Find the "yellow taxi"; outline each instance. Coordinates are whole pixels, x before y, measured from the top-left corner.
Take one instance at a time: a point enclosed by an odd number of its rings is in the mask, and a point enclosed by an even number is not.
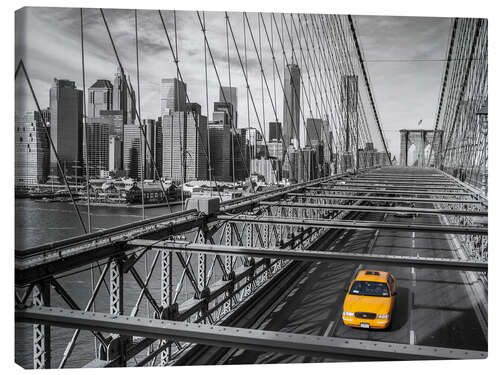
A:
[[[364,328],[381,329],[387,328],[390,324],[395,301],[395,297],[397,293],[396,282],[394,276],[387,272],[372,270],[360,270],[352,282],[347,290],[347,294],[344,300],[342,318],[345,325]]]

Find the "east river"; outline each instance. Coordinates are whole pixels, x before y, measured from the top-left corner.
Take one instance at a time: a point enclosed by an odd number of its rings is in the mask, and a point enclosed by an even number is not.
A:
[[[15,248],[19,250],[83,234],[82,227],[71,203],[34,201],[29,199],[15,199]],[[142,219],[142,209],[138,207],[90,207],[91,214],[92,232],[140,220]],[[91,295],[91,278],[89,269],[85,269],[80,272],[62,277],[59,281],[80,307],[84,308]],[[26,324],[16,324],[15,360],[18,364],[26,368],[33,368],[33,326]],[[80,367],[95,358],[95,348],[93,336],[88,332],[82,331],[66,367]],[[57,367],[64,351],[74,331],[69,329],[52,328],[52,367]],[[140,290],[134,279],[127,274],[124,279],[126,293],[124,303],[125,314],[130,314],[137,300]],[[148,288],[158,301],[160,292],[160,260],[158,260]],[[106,288],[103,284],[96,300],[95,311],[109,312],[109,299]],[[135,267],[145,280],[155,254],[153,253],[148,256],[146,267],[145,258],[141,259]],[[192,296],[192,290],[187,282],[179,284],[179,303]],[[145,209],[146,218],[164,215],[170,212],[168,207],[158,207]],[[52,288],[51,293],[51,305],[68,308]],[[174,289],[182,271],[178,261],[174,262],[173,271]],[[143,298],[138,315],[148,315],[148,309]],[[79,208],[85,223],[87,222],[87,207],[84,205]],[[192,256],[191,264],[196,270],[196,257]],[[97,281],[99,270],[94,268],[94,280]],[[218,272],[214,272],[213,278],[221,277]],[[182,206],[173,206],[173,211],[179,210]],[[105,279],[109,284],[109,275]]]

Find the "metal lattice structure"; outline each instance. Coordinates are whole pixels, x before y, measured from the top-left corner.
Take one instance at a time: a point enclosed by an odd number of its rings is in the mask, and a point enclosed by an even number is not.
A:
[[[447,61],[436,118],[435,129],[443,131],[443,143],[440,149],[433,147],[432,151],[440,161],[439,168],[487,193],[488,159],[488,48],[488,23],[486,19],[454,19],[453,22]]]
[[[91,329],[100,343],[99,356],[89,366],[124,366],[135,358],[141,364],[149,363],[167,365],[188,357],[193,350],[200,350],[194,343],[230,347],[251,348],[250,342],[242,341],[241,346],[233,341],[204,340],[202,331],[195,335],[148,334],[144,325],[143,339],[137,331],[130,331],[124,326],[108,337],[98,332],[98,322],[93,328],[89,325],[93,317],[102,316],[104,326],[108,316],[118,316],[122,322],[127,316],[138,317],[134,322],[141,324],[143,317],[152,324],[162,325],[172,321],[182,321],[206,325],[227,325],[258,298],[280,290],[278,285],[297,273],[304,262],[318,260],[328,262],[361,263],[379,265],[395,264],[401,267],[422,267],[487,273],[487,264],[484,258],[448,259],[314,251],[323,236],[333,229],[362,231],[389,228],[487,239],[487,228],[481,225],[413,225],[352,220],[353,214],[369,210],[387,212],[406,210],[401,207],[369,206],[365,204],[377,197],[383,201],[402,200],[412,189],[414,194],[429,196],[436,209],[412,209],[418,213],[458,219],[458,224],[475,217],[486,216],[487,201],[473,189],[438,171],[425,173],[433,182],[417,178],[386,182],[384,173],[398,174],[392,169],[361,173],[355,177],[344,174],[234,200],[223,203],[219,211],[208,215],[194,210],[174,214],[41,247],[17,254],[16,280],[19,290],[25,289],[32,294],[33,307],[29,307],[29,296],[19,297],[17,317],[19,321],[45,323],[35,325],[36,367],[50,366],[50,325],[76,329]],[[87,323],[77,321],[78,307],[67,294],[64,285],[65,276],[94,264],[105,265],[95,289],[81,317],[87,319]],[[58,307],[36,311],[39,306],[50,306],[50,296],[40,299],[38,286],[48,281],[59,285],[55,290],[68,305],[60,311]],[[88,310],[96,294],[101,293],[106,271],[109,275],[109,314],[96,315]],[[467,209],[459,210],[452,204],[445,210],[438,207],[450,199],[443,192],[462,194],[460,200]],[[146,251],[154,255],[146,280],[136,270]],[[135,303],[125,301],[131,297],[130,290],[123,295],[125,281],[135,282],[138,293]],[[413,358],[401,345],[392,343],[396,357]],[[360,196],[355,187],[375,182],[377,187]],[[266,347],[270,350],[287,353],[291,351],[271,340]],[[151,274],[160,279],[158,296],[151,289]],[[403,198],[394,198],[400,188],[411,182],[414,187],[404,191]],[[373,346],[367,357],[384,356],[382,346],[378,352]],[[188,287],[187,298],[183,299],[179,290],[186,279]],[[153,315],[144,317],[146,303],[152,308]],[[174,259],[178,260],[181,273],[175,272]],[[356,355],[357,349],[337,351]],[[448,355],[461,357],[460,351],[452,351]],[[352,185],[353,192],[346,193],[343,189]],[[47,318],[41,319],[37,311],[43,312]],[[320,353],[310,347],[311,356]]]

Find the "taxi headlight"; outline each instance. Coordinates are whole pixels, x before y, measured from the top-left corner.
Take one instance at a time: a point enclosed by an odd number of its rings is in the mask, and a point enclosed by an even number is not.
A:
[[[377,317],[379,319],[387,319],[389,318],[389,314],[378,314]]]
[[[353,312],[343,311],[343,315],[346,316],[354,316],[354,313]]]

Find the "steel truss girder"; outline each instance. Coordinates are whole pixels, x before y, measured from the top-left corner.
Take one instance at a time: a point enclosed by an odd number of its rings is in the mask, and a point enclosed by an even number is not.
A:
[[[244,222],[251,223],[256,222],[261,223],[282,224],[294,226],[306,226],[330,228],[364,230],[399,230],[404,231],[427,232],[476,235],[488,235],[488,228],[484,227],[457,226],[445,225],[404,224],[400,223],[379,222],[369,221],[312,219],[290,218],[262,216],[258,218],[251,216],[241,215],[237,216],[223,215],[219,215],[218,219],[236,222]]]
[[[202,216],[195,210],[191,210],[169,214],[124,225],[93,233],[38,246],[29,249],[16,251],[16,263],[15,282],[17,286],[24,286],[41,279],[85,265],[107,258],[122,254],[121,244],[123,240],[152,236],[156,238],[162,238],[196,228],[215,220],[215,218]],[[262,200],[279,198],[290,192],[297,191],[303,188],[338,178],[348,176],[344,173],[273,190],[255,194],[250,197],[244,197],[221,203],[221,211],[234,212],[247,209]]]
[[[433,191],[417,190],[413,189],[409,190],[388,190],[384,188],[378,188],[374,187],[365,189],[352,188],[354,189],[338,187],[339,185],[334,187],[328,188],[324,188],[310,187],[305,190],[309,192],[320,191],[330,193],[340,192],[347,193],[360,193],[383,194],[393,194],[410,195],[417,196],[421,195],[438,196],[443,196],[447,195],[452,196],[474,196],[474,193],[462,192],[438,191]]]
[[[432,185],[405,184],[391,183],[393,182],[387,183],[366,183],[348,182],[344,184],[329,184],[324,186],[331,187],[335,187],[374,188],[384,188],[388,190],[393,189],[412,189],[416,190],[418,189],[431,191],[434,190],[457,190],[462,191],[466,189],[455,185],[450,185],[448,186],[440,184]]]
[[[477,204],[486,205],[482,201],[474,200],[460,200],[446,199],[426,198],[404,197],[387,197],[371,196],[346,195],[324,194],[291,193],[287,194],[291,197],[296,197],[309,198],[322,199],[327,198],[336,199],[363,200],[378,201],[401,202],[415,202],[438,203],[445,203],[468,204]]]
[[[450,180],[464,188],[464,190],[468,191],[479,199],[484,201],[486,206],[487,205],[488,199],[487,195],[481,190],[462,181],[457,178],[447,174],[444,173],[446,172],[440,172],[444,175]]]
[[[53,308],[40,306],[15,311],[15,321],[29,323],[39,323],[68,328],[77,328],[87,330],[99,330],[115,333],[126,336],[135,336],[194,343],[259,351],[272,352],[319,357],[334,358],[340,355],[352,355],[357,357],[402,360],[444,359],[474,359],[487,358],[487,353],[479,351],[402,344],[309,335],[210,325],[143,318],[134,318],[127,316],[114,316],[107,314]]]
[[[396,174],[390,175],[385,175],[363,174],[365,175],[356,176],[355,180],[386,180],[389,178],[395,181],[404,181],[427,182],[433,182],[440,181],[449,182],[445,175],[444,177],[442,174],[424,175],[420,177],[409,177]]]
[[[33,327],[33,369],[46,369],[51,367],[51,329],[50,325],[45,325],[38,322],[34,322]],[[50,306],[50,284],[46,281],[39,283],[35,284],[32,292],[33,306]]]
[[[402,179],[395,176],[390,177],[380,178],[368,178],[362,177],[350,179],[344,179],[343,181],[347,183],[375,183],[386,184],[413,185],[417,186],[422,185],[443,185],[447,186],[456,185],[450,180],[446,178],[422,179]],[[335,181],[331,181],[329,182],[321,183],[326,185],[331,184],[335,184]]]
[[[55,274],[59,274],[69,270],[93,263],[103,259],[112,258],[123,254],[122,244],[124,240],[128,240],[132,238],[139,238],[143,236],[125,236],[117,235],[116,238],[104,236],[107,239],[100,244],[93,246],[90,240],[90,244],[77,242],[73,247],[69,242],[61,247],[55,245],[44,250],[36,251],[32,254],[30,250],[24,251],[16,251],[16,261],[15,282],[17,286],[22,286],[38,280],[44,279]],[[180,218],[179,221],[173,220],[167,223],[155,224],[148,224],[148,226],[155,227],[158,232],[156,235],[164,238],[169,235],[179,233],[200,226],[209,219],[205,217],[186,214],[186,216]],[[141,225],[139,222],[134,224]],[[79,240],[79,236],[75,239]]]
[[[485,211],[454,210],[418,208],[402,207],[361,206],[359,205],[339,205],[317,204],[306,203],[274,202],[269,202],[265,201],[260,203],[260,205],[267,206],[289,207],[306,208],[337,210],[373,212],[401,212],[410,213],[427,214],[446,215],[469,216],[476,216],[487,217],[489,212]]]
[[[449,258],[417,257],[376,254],[335,252],[325,251],[300,250],[273,248],[241,246],[206,245],[195,243],[168,241],[156,242],[145,240],[134,240],[129,243],[130,246],[140,246],[151,247],[151,249],[167,249],[173,251],[183,251],[212,254],[223,254],[235,256],[250,256],[266,258],[298,260],[299,261],[330,261],[351,263],[374,264],[393,264],[399,266],[448,269],[470,271],[487,272],[488,268],[488,262],[469,260],[462,260]]]

